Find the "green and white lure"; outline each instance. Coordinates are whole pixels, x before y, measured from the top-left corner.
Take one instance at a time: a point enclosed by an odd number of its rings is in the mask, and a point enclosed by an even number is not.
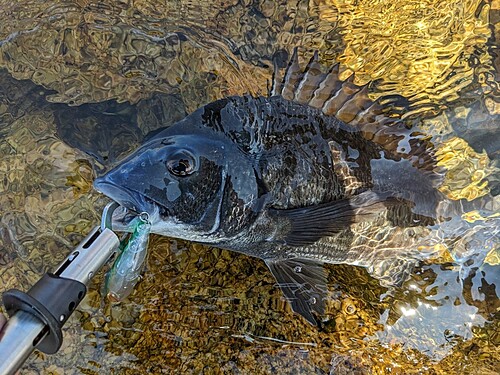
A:
[[[148,213],[143,213],[133,219],[131,225],[134,229],[128,241],[119,247],[123,249],[116,259],[106,278],[106,294],[108,299],[112,302],[119,302],[128,297],[139,280],[147,254],[147,251],[151,226]]]

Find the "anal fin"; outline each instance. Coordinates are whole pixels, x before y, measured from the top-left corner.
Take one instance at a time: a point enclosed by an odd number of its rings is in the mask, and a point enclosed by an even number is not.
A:
[[[296,258],[276,260],[268,259],[266,263],[276,280],[278,285],[291,305],[293,311],[302,315],[310,324],[317,325],[317,321],[314,314],[320,316],[324,313],[325,305],[325,299],[327,291],[327,282],[324,268],[322,263],[311,260]]]

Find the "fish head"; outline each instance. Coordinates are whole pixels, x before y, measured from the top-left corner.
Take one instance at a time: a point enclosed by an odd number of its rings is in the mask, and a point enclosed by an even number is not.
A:
[[[187,134],[180,134],[173,131],[162,132],[127,157],[114,168],[94,181],[94,188],[126,208],[125,212],[113,216],[113,227],[131,231],[127,226],[133,216],[147,211],[152,225],[151,232],[167,236],[208,243],[217,242],[212,239],[219,235],[221,227],[241,227],[244,220],[257,209],[257,183],[251,159],[218,132],[206,130]]]

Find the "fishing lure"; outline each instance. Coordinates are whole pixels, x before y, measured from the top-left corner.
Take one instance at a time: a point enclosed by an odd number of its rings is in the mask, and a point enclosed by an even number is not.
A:
[[[128,241],[120,246],[123,249],[115,261],[111,269],[107,274],[106,283],[107,298],[113,302],[119,302],[128,297],[139,280],[147,254],[148,243],[151,226],[148,213],[142,213],[133,220],[132,225],[134,229]]]

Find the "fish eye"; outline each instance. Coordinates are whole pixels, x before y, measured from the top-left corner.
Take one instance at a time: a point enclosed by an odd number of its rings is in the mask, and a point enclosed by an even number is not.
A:
[[[180,177],[188,176],[196,171],[197,165],[195,157],[189,152],[185,150],[181,150],[183,151],[178,151],[171,155],[166,162],[167,169],[172,175]]]

